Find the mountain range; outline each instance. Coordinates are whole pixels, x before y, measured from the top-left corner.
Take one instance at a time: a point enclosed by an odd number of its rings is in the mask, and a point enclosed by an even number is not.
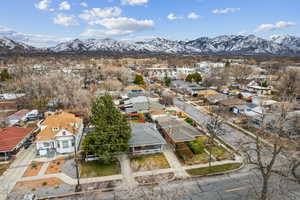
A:
[[[61,43],[53,47],[47,48],[38,48],[6,38],[0,38],[0,54],[15,53],[32,53],[36,52],[41,53],[103,53],[135,54],[139,53],[148,54],[166,54],[187,55],[210,54],[239,55],[260,55],[283,56],[300,56],[300,36],[282,35],[273,36],[268,39],[263,38],[252,35],[245,36],[243,35],[224,35],[212,38],[204,37],[197,38],[199,39],[185,41],[171,40],[164,38],[156,38],[148,40],[133,42],[135,41],[122,41],[110,39],[76,39]]]

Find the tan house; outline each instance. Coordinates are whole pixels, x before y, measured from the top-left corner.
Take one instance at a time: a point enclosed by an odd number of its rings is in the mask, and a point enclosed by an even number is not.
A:
[[[78,148],[80,143],[83,131],[83,121],[81,118],[77,117],[73,114],[65,112],[58,112],[49,116],[39,125],[40,131],[37,135],[36,147],[38,154],[42,156],[47,155],[52,153],[57,154],[55,153],[62,154],[71,153],[75,151],[75,148]]]

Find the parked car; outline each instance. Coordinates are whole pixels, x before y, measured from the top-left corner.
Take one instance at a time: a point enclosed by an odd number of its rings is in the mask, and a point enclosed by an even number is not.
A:
[[[23,146],[25,149],[29,148],[32,143],[33,142],[29,140],[27,141],[23,144]]]
[[[35,194],[31,193],[29,194],[25,194],[23,198],[23,200],[37,200],[37,198]]]
[[[44,119],[45,117],[44,113],[40,112],[38,115],[38,119]]]

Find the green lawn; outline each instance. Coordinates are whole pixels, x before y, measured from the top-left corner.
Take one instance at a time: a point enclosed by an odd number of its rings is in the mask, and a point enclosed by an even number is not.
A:
[[[163,154],[154,154],[152,155],[139,156],[137,157],[131,158],[131,167],[134,172],[141,171],[148,171],[152,170],[169,168],[170,167],[168,162]]]
[[[223,148],[224,147],[218,146],[213,146],[212,149],[212,154],[218,161],[225,160],[233,160],[234,158],[235,157]]]
[[[104,164],[98,161],[90,161],[88,162],[82,162],[80,165],[80,177],[83,178],[87,178],[96,177],[113,175],[120,174],[121,172],[119,162],[116,161],[110,164]]]
[[[240,163],[232,163],[228,164],[221,165],[215,166],[210,167],[212,168],[206,167],[202,168],[190,169],[186,170],[188,174],[193,175],[191,176],[202,175],[207,175],[217,173],[224,172],[235,169],[239,168],[242,164]]]
[[[1,164],[0,167],[0,176],[5,172],[8,167],[9,169],[9,164]]]

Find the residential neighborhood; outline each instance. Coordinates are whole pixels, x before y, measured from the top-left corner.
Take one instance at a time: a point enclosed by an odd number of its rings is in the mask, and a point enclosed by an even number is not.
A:
[[[241,177],[251,176],[251,171],[256,167],[264,167],[251,162],[252,159],[265,162],[275,155],[275,165],[266,162],[265,165],[275,169],[291,159],[296,159],[295,153],[299,151],[298,143],[300,138],[299,90],[293,90],[293,96],[283,91],[278,92],[280,86],[266,78],[236,79],[237,74],[233,71],[243,60],[221,62],[204,61],[195,63],[189,67],[171,67],[164,64],[150,67],[128,62],[122,65],[133,77],[119,84],[111,76],[111,82],[105,83],[91,76],[89,81],[75,87],[65,86],[75,91],[65,91],[49,98],[42,104],[25,100],[30,93],[10,95],[3,94],[1,99],[2,125],[0,132],[0,168],[1,192],[0,199],[47,199],[51,198],[70,199],[78,195],[83,199],[90,199],[89,195],[95,194],[100,199],[105,198],[112,191],[126,190],[131,191],[136,188],[164,183],[166,187],[189,184],[188,190],[195,187],[193,180],[197,180],[204,187],[206,180],[215,181],[215,184],[221,184],[217,177],[227,176],[229,182],[232,176],[241,176],[240,181],[249,180]],[[273,143],[282,147],[281,158],[272,153]],[[229,189],[229,193],[245,191],[236,183]],[[258,145],[267,152],[261,156],[248,150],[254,148],[259,153]],[[80,68],[77,72],[70,72],[67,76],[74,73],[81,77]],[[223,79],[226,72],[228,77],[224,83]],[[218,78],[215,71],[221,71]],[[83,96],[76,96],[79,90]],[[243,76],[251,77],[252,72]],[[222,195],[227,194],[227,190],[223,190]],[[262,75],[266,72],[262,70]]]

